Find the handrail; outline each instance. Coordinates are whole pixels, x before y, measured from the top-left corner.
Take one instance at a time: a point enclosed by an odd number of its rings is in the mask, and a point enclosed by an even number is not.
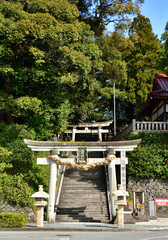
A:
[[[106,182],[107,194],[107,198],[108,208],[110,220],[112,220],[111,204],[110,195],[110,190],[109,181],[108,172],[108,168],[106,164],[105,168],[105,172]]]
[[[56,198],[55,205],[55,210],[54,208],[55,211],[55,215],[57,212],[59,202],[62,189],[63,182],[64,176],[65,171],[66,167],[64,164],[63,167],[61,174],[60,172],[61,176],[59,186]]]

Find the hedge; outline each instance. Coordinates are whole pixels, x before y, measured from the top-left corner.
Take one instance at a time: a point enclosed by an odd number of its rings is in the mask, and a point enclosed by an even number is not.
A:
[[[142,141],[140,145],[131,152],[127,153],[128,159],[129,159],[129,163],[127,167],[127,178],[130,179],[138,179],[142,178],[151,179],[167,179],[168,177],[168,163],[167,165],[168,159],[168,134],[158,133],[141,133],[135,134],[131,133],[128,137],[127,140],[138,139],[142,138]]]
[[[26,215],[25,214],[13,213],[0,213],[0,227],[3,228],[7,228],[22,227],[26,226],[28,222],[28,219]]]

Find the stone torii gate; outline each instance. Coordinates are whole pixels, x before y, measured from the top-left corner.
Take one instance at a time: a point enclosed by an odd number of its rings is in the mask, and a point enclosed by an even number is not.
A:
[[[111,194],[117,190],[116,169],[115,165],[120,165],[120,182],[122,186],[123,190],[126,190],[126,164],[128,164],[128,159],[126,156],[126,151],[132,151],[142,140],[123,141],[111,142],[77,142],[71,143],[73,142],[64,143],[53,141],[34,141],[25,139],[24,141],[27,145],[33,151],[49,151],[51,157],[47,158],[37,158],[37,164],[50,165],[49,188],[48,214],[48,222],[55,222],[56,216],[54,212],[55,201],[56,195],[55,197],[55,193],[57,178],[57,168],[58,164],[66,165],[70,165],[73,167],[80,167],[85,168],[90,167],[94,167],[98,165],[103,165],[108,164],[108,168],[109,186],[110,194],[109,198],[110,202],[110,211],[112,216],[116,216],[116,208],[117,208],[114,204],[114,198]],[[86,149],[88,154],[87,163],[83,164],[77,164],[76,159],[81,148]],[[101,158],[89,158],[89,152],[103,152],[105,157]],[[58,155],[59,152],[66,152],[71,153],[76,151],[77,155],[72,157],[66,157],[59,158]],[[115,157],[115,155],[119,155],[119,157]]]
[[[110,132],[110,128],[109,130],[110,123],[111,125],[113,121],[112,120],[108,121],[100,122],[84,123],[80,123],[76,125],[67,124],[68,129],[66,133],[71,134],[72,134],[72,141],[75,141],[75,138],[76,134],[85,134],[89,133],[90,134],[97,134],[100,141],[102,141],[102,134],[109,134]]]

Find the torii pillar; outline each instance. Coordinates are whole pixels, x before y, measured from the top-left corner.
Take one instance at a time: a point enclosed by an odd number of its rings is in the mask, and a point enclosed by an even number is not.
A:
[[[47,220],[49,223],[53,223],[55,222],[56,214],[54,210],[55,204],[56,189],[57,175],[57,163],[54,161],[50,160],[50,167],[49,184],[49,198],[48,203],[47,216]],[[52,150],[51,152],[50,150],[50,155],[54,157],[58,157],[58,151],[56,150]]]

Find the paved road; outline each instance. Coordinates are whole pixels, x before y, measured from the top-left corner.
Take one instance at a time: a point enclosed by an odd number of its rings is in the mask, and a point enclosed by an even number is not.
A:
[[[136,240],[168,240],[168,230],[163,230],[165,231],[159,231],[129,232],[0,232],[0,240],[52,240],[114,240]]]

